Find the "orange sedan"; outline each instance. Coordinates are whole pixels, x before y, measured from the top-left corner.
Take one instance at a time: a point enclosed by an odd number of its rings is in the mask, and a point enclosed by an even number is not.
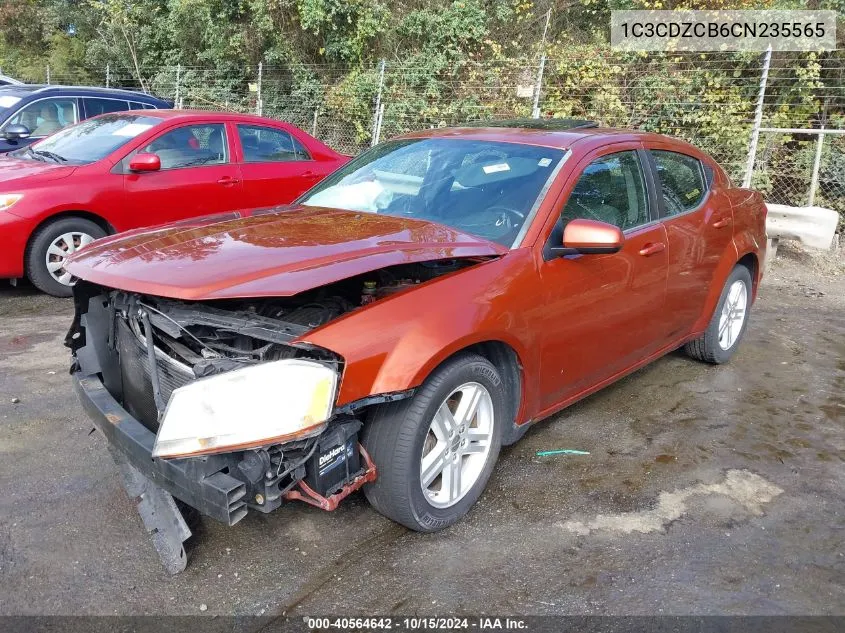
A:
[[[378,511],[415,530],[435,531],[457,522],[482,494],[503,444],[514,443],[531,425],[680,346],[702,362],[724,363],[738,350],[760,280],[765,246],[765,206],[758,192],[737,188],[710,157],[688,144],[659,135],[578,125],[563,130],[548,124],[536,127],[439,129],[417,133],[376,146],[334,173],[290,206],[215,217],[105,238],[74,256],[67,269],[80,280],[75,289],[77,315],[67,342],[74,353],[73,375],[80,398],[122,462],[168,500],[171,496],[231,525],[250,511],[268,512],[296,499],[329,510],[359,487]]]

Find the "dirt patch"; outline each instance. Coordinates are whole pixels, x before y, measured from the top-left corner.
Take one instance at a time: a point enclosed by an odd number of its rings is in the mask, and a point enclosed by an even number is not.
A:
[[[687,503],[692,497],[708,495],[722,495],[735,502],[751,514],[758,515],[762,514],[762,507],[784,491],[759,476],[746,470],[730,470],[723,480],[714,484],[699,484],[670,492],[662,492],[659,496],[657,505],[652,509],[615,515],[599,515],[587,521],[569,521],[563,524],[564,529],[582,536],[587,535],[594,531],[606,531],[627,534],[634,532],[644,533],[662,531],[670,524],[682,517],[688,510]]]

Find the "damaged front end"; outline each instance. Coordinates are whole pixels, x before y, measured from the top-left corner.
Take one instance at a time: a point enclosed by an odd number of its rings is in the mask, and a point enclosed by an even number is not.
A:
[[[266,513],[278,508],[285,499],[299,499],[326,510],[333,510],[342,499],[376,477],[376,468],[357,440],[362,423],[354,414],[355,406],[336,411],[333,405],[344,359],[329,351],[295,341],[305,333],[356,307],[344,298],[223,302],[190,303],[117,291],[82,282],[75,287],[76,315],[66,341],[75,356],[71,372],[84,407],[108,440],[131,496],[141,499],[139,509],[166,566],[174,573],[185,567],[184,550],[173,556],[174,547],[190,535],[169,495],[213,518],[234,526],[250,509]]]

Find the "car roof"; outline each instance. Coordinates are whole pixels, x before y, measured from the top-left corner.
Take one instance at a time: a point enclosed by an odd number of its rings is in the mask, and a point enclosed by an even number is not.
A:
[[[454,138],[483,141],[516,143],[535,146],[556,148],[564,150],[586,141],[622,142],[631,141],[654,142],[652,141],[668,142],[694,150],[697,154],[701,152],[684,141],[651,132],[627,129],[605,128],[596,126],[578,125],[563,129],[557,129],[553,126],[535,125],[531,127],[502,127],[496,126],[448,127],[422,130],[397,137],[403,139],[426,138]]]
[[[222,111],[210,110],[174,109],[158,109],[154,110],[144,110],[144,115],[169,120],[175,120],[182,119],[189,120],[201,118],[205,119],[210,118],[222,120],[232,120],[240,122],[253,122],[258,124],[277,123],[285,123],[284,121],[256,115]]]
[[[0,91],[6,95],[12,95],[20,97],[35,96],[104,96],[142,101],[146,102],[157,103],[163,102],[163,100],[143,92],[123,89],[82,86],[53,85],[35,84],[23,84],[21,85],[6,85],[0,86]]]

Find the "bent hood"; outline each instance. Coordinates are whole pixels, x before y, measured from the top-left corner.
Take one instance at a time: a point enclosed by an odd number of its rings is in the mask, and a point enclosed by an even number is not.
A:
[[[78,278],[105,286],[146,294],[189,300],[278,296],[286,296],[388,266],[440,259],[502,255],[507,251],[505,247],[432,222],[373,214],[312,207],[298,206],[251,213],[251,217],[234,217],[230,214],[151,229],[137,230],[95,242],[71,257],[65,269]]]
[[[21,159],[3,155],[0,159],[0,192],[10,192],[22,187],[28,187],[38,184],[66,177],[75,171],[76,167],[54,163],[44,162],[36,160]]]

